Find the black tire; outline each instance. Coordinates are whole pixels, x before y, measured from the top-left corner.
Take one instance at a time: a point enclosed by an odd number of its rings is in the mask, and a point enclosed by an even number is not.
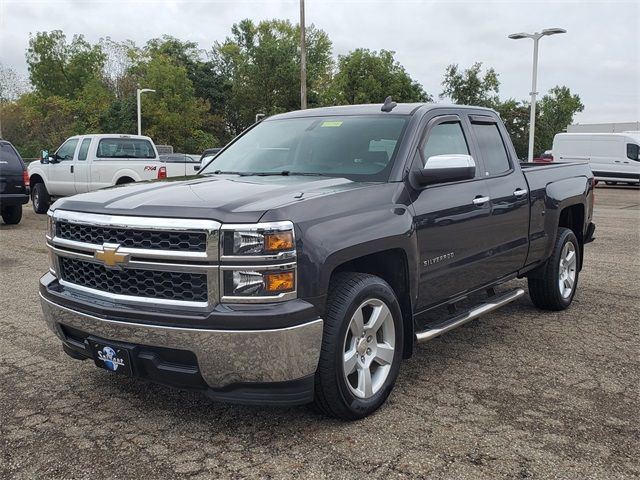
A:
[[[558,230],[555,244],[551,256],[545,263],[529,276],[528,281],[529,294],[532,301],[538,308],[549,310],[557,311],[566,309],[571,304],[577,290],[579,277],[580,253],[579,245],[576,237],[572,230],[560,227]],[[562,253],[565,245],[570,242],[573,244],[573,248],[575,253],[575,278],[572,289],[569,295],[565,297],[562,293],[560,288],[560,263],[562,259]]]
[[[116,185],[123,185],[131,183],[135,182],[134,181],[132,178],[128,177],[123,177],[117,180]]]
[[[33,209],[36,214],[44,214],[48,211],[50,204],[50,196],[46,188],[44,183],[38,183],[33,186],[32,191],[32,203]]]
[[[403,341],[403,328],[401,310],[393,289],[381,278],[367,274],[346,272],[338,274],[333,278],[330,285],[324,322],[324,332],[319,364],[315,379],[315,394],[314,405],[316,409],[327,415],[346,420],[354,420],[368,416],[380,407],[385,402],[391,391],[397,378],[402,357]],[[349,323],[356,310],[365,302],[370,300],[383,302],[390,312],[393,320],[393,330],[395,337],[393,357],[385,380],[369,398],[359,398],[351,390],[344,372],[344,354],[345,342],[350,334]],[[378,368],[372,364],[372,368]]]
[[[9,225],[13,225],[17,224],[21,221],[22,215],[22,205],[15,206],[8,206],[2,207],[1,211],[1,215],[4,222]]]
[[[617,185],[618,182],[614,181],[605,181],[605,184],[610,186]]]

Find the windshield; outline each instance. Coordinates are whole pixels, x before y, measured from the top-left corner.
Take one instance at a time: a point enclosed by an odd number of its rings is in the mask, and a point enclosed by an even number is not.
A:
[[[408,117],[404,116],[377,115],[373,116],[344,116],[310,117],[264,121],[253,128],[217,156],[201,173],[207,174],[220,173],[253,174],[316,175],[339,176],[362,181],[387,181],[393,159]]]
[[[100,140],[97,151],[97,158],[128,158],[151,159],[155,158],[155,151],[150,141],[143,139],[119,138],[110,138]]]

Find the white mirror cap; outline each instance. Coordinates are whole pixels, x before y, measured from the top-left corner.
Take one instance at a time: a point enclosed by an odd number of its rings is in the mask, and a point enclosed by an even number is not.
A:
[[[464,154],[447,154],[443,155],[437,155],[429,157],[426,162],[425,169],[454,168],[464,168],[473,167],[475,168],[476,164],[472,156]]]

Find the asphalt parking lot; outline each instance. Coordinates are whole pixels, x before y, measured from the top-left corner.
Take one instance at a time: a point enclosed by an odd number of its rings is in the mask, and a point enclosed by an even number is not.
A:
[[[640,202],[640,188],[600,187],[596,191],[596,242],[588,245],[578,293],[571,309],[560,313],[540,312],[526,298],[420,347],[413,358],[403,364],[397,385],[387,404],[372,417],[351,424],[324,418],[305,408],[258,408],[213,403],[203,396],[116,376],[65,356],[59,342],[43,323],[37,293],[38,279],[48,266],[44,240],[45,218],[26,209],[21,225],[0,227],[0,478],[299,478],[611,478],[640,477]]]

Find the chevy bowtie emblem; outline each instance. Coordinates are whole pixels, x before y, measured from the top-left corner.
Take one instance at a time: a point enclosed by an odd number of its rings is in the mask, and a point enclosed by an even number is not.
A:
[[[105,243],[102,248],[94,253],[94,258],[99,261],[100,261],[107,267],[113,268],[125,265],[129,262],[130,256],[131,255],[117,252],[121,245]]]

